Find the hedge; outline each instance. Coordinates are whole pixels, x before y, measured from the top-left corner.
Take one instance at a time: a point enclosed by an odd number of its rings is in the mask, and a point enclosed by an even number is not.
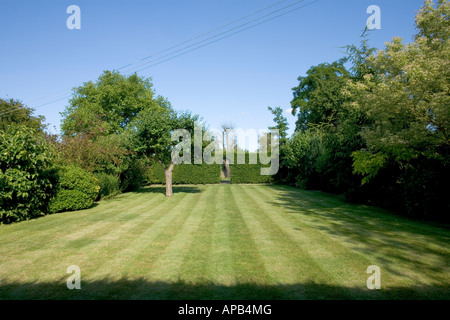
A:
[[[209,165],[205,163],[200,165],[194,164],[185,164],[175,165],[173,172],[173,184],[216,184],[221,182],[220,173],[222,166],[221,164],[215,164]],[[163,166],[159,163],[154,163],[147,172],[147,184],[165,184],[165,176]]]
[[[273,176],[261,175],[261,168],[266,168],[270,167],[270,164],[264,165],[259,162],[259,157],[257,157],[257,164],[249,164],[249,155],[248,151],[245,156],[245,164],[237,164],[238,157],[235,153],[234,164],[230,164],[230,171],[231,183],[238,184],[243,184],[245,183],[252,184],[273,183]]]
[[[50,201],[49,208],[49,213],[54,213],[64,211],[73,211],[88,208],[92,205],[95,199],[97,198],[100,187],[97,178],[91,173],[77,167],[70,166],[66,167],[61,167],[59,170],[59,176],[58,189],[55,197]]]

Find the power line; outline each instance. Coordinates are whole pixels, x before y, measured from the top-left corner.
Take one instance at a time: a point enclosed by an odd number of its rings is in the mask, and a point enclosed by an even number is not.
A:
[[[229,37],[231,36],[247,30],[274,19],[302,8],[312,4],[319,1],[320,0],[315,0],[311,2],[298,7],[281,14],[248,27],[227,35],[225,36],[200,46],[184,52],[159,62],[134,71],[134,72],[138,72],[144,70],[153,66],[155,66],[172,59],[183,55],[201,48]],[[300,0],[302,1],[298,1],[298,2],[302,2],[305,0]],[[153,61],[156,61],[160,59],[157,59]]]
[[[70,95],[50,101],[31,108],[34,109],[50,104],[64,99],[70,98]],[[13,107],[9,109],[8,109],[4,112],[1,113],[0,116],[3,117],[8,114],[15,112],[19,109],[25,107],[19,107],[17,108]]]
[[[175,48],[192,41],[203,37],[214,32],[222,29],[228,26],[235,24],[235,23],[243,20],[273,7],[278,5],[279,4],[287,1],[288,0],[283,0],[262,9],[256,11],[250,14],[226,24],[216,28],[212,30],[194,37],[165,49],[149,55],[139,60],[134,63],[131,63],[121,67],[117,69],[117,71],[139,62],[143,61],[149,58],[160,54],[168,51]]]
[[[230,29],[214,35],[210,37],[185,47],[172,52],[156,59],[140,64],[138,67],[149,64],[149,63],[162,59],[171,55],[179,52],[196,45],[207,41],[240,28],[249,24],[267,17],[281,11],[305,1],[306,0],[299,0],[287,6],[286,6],[271,12],[267,14],[239,25]],[[152,56],[148,56],[140,60],[142,61]],[[135,68],[131,68],[131,69],[125,71],[125,72],[129,72]],[[164,51],[159,51],[161,52],[159,53],[164,52],[168,50],[162,50]],[[256,12],[260,12],[265,10],[260,10]],[[235,20],[238,21],[243,19],[238,19],[240,20]],[[184,43],[189,42],[188,40]]]
[[[305,1],[306,0],[299,0],[294,3],[242,24],[200,41],[193,44],[174,51],[161,57],[149,61],[139,65],[124,72],[129,72],[134,69],[144,66],[144,67],[134,71],[134,73],[144,70],[183,55],[219,41],[262,24],[312,4],[320,0],[315,0],[306,4],[299,6],[275,16],[229,34],[227,33],[272,15]],[[214,29],[201,35],[197,36],[173,46],[143,58],[139,61],[143,61],[148,58],[159,55],[159,54],[180,46],[224,28],[275,6],[288,0],[283,0],[274,4],[254,12],[246,16]],[[70,97],[70,95],[46,102],[34,107],[35,109]],[[12,108],[1,113],[0,112],[0,117],[18,110],[18,109]],[[224,34],[226,35],[202,45],[196,46],[200,44]],[[135,62],[117,69],[119,70],[140,62]],[[170,57],[154,64],[150,64],[166,57]],[[45,98],[41,98],[34,101],[41,100],[45,100]],[[193,48],[183,52],[180,52],[189,48]],[[172,56],[172,55],[179,52],[182,53]]]
[[[187,43],[192,42],[192,41],[200,38],[234,24],[238,22],[246,19],[259,13],[267,10],[287,1],[288,0],[282,0],[264,8],[260,9],[245,16],[223,25],[207,32],[194,37],[182,42],[160,51],[156,52],[137,61],[127,64],[115,70],[119,71],[120,70],[141,62],[151,57],[156,56],[163,53]],[[29,103],[34,103],[38,101],[44,101],[51,97],[60,95],[61,92],[65,94],[71,90],[66,90],[30,101]],[[35,107],[36,108],[50,104],[50,103],[60,101],[67,97],[66,97],[56,99],[56,100],[51,99],[49,103],[43,103]],[[13,108],[6,110],[6,113],[1,113],[0,116],[9,113],[10,110],[16,110]]]

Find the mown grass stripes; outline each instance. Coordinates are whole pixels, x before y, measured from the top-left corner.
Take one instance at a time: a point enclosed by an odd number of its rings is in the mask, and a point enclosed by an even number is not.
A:
[[[89,210],[57,214],[30,221],[0,227],[0,299],[354,299],[419,298],[450,299],[449,252],[450,235],[449,230],[432,224],[420,223],[393,215],[380,209],[346,203],[336,196],[281,186],[243,185],[222,184],[198,186],[175,186],[173,199],[166,199],[160,187],[151,187],[103,201]],[[380,265],[382,272],[382,290],[371,291],[366,288],[366,268],[372,264]],[[67,290],[65,283],[67,278],[66,269],[71,264],[79,265],[82,271],[82,290]]]

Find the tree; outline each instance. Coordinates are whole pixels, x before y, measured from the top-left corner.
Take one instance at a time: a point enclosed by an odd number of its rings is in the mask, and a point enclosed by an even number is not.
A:
[[[422,156],[429,158],[438,158],[447,162],[450,145],[450,99],[448,81],[450,77],[450,46],[448,40],[450,32],[449,17],[450,4],[446,1],[440,1],[436,9],[431,1],[426,1],[416,18],[417,27],[419,31],[412,44],[403,44],[401,39],[397,37],[387,44],[386,49],[369,58],[368,62],[379,76],[366,75],[362,83],[350,87],[352,97],[358,107],[366,111],[374,121],[365,128],[363,135],[369,149],[355,152],[355,171],[367,175],[367,180],[375,175],[389,157],[393,157],[396,161],[403,162]],[[367,167],[362,164],[367,162]]]
[[[279,169],[275,175],[274,180],[281,183],[286,183],[286,180],[289,175],[289,168],[285,162],[285,158],[287,151],[287,144],[288,140],[287,136],[288,124],[287,118],[283,114],[284,110],[280,107],[273,108],[269,106],[268,109],[274,116],[273,121],[275,122],[275,126],[271,126],[267,129],[272,130],[278,130],[279,156]],[[272,150],[272,133],[265,133],[259,137],[260,151],[267,152],[268,150]]]
[[[231,122],[225,122],[221,124],[222,132],[222,138],[223,162],[224,174],[225,178],[230,178],[231,173],[229,160],[227,158],[226,151],[229,150],[234,149],[235,145],[234,144],[234,140],[230,139],[230,135],[233,130],[235,129],[235,125]]]
[[[436,215],[449,209],[444,190],[448,189],[450,138],[450,94],[449,90],[450,68],[450,47],[449,43],[450,29],[450,2],[443,0],[438,1],[437,5],[427,0],[416,17],[417,34],[412,43],[404,44],[401,38],[396,37],[381,51],[366,60],[373,73],[364,75],[362,82],[350,84],[348,92],[354,108],[366,113],[370,121],[365,123],[361,135],[367,147],[353,152],[353,163],[354,173],[362,175],[362,184],[379,182],[380,178],[387,170],[393,178],[389,185],[402,197],[402,209],[411,214]],[[385,189],[388,184],[382,183]]]
[[[17,100],[11,99],[8,100],[0,99],[0,130],[6,130],[7,126],[13,125],[17,126],[24,125],[31,128],[40,130],[41,131],[45,129],[45,125],[44,123],[45,119],[44,116],[33,116],[34,109],[27,107]]]
[[[95,138],[100,135],[105,135],[123,132],[127,125],[133,121],[141,111],[153,107],[157,104],[152,87],[151,79],[146,79],[135,74],[133,74],[127,77],[115,71],[105,71],[96,82],[89,81],[78,87],[73,90],[73,96],[68,107],[62,112],[63,120],[61,128],[65,135],[89,135]]]
[[[341,90],[344,88],[349,77],[349,73],[344,66],[344,59],[331,64],[325,63],[310,68],[307,72],[307,77],[298,77],[299,85],[293,89],[294,98],[291,102],[294,116],[298,111],[298,119],[296,123],[296,131],[305,131],[313,125],[324,124],[334,125],[337,120],[337,115],[346,100]]]
[[[291,103],[294,114],[298,112],[298,119],[296,125],[296,131],[297,135],[288,146],[295,152],[300,152],[299,158],[314,149],[314,155],[306,159],[304,165],[309,167],[298,170],[299,176],[291,182],[310,188],[318,188],[329,192],[344,193],[354,182],[352,168],[351,153],[360,147],[358,138],[359,122],[357,112],[348,106],[349,98],[343,92],[349,81],[358,81],[344,65],[347,61],[353,62],[354,55],[331,63],[324,63],[310,68],[307,72],[307,76],[299,78],[300,82],[298,87],[293,88],[294,98]],[[308,135],[304,137],[297,136],[303,133]]]
[[[286,117],[283,114],[283,109],[280,107],[273,108],[269,106],[268,109],[274,116],[273,120],[276,124],[276,126],[269,127],[270,130],[274,130],[274,129],[278,130],[279,134],[279,141],[280,145],[284,145],[286,143],[287,139],[287,131],[289,128],[288,126],[289,124]]]
[[[195,115],[193,116],[187,112],[180,113],[175,111],[170,107],[159,106],[155,108],[143,110],[139,115],[130,128],[130,143],[134,151],[154,161],[158,162],[163,166],[165,174],[166,190],[166,197],[172,197],[173,193],[172,188],[172,174],[175,163],[172,157],[172,149],[180,142],[172,140],[172,131],[179,129],[184,129],[189,132],[192,140],[195,124],[199,117]],[[188,141],[190,149],[193,141]]]

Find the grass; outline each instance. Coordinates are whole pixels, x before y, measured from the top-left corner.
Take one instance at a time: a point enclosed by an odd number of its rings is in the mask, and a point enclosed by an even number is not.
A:
[[[164,198],[164,187],[151,187],[103,201],[88,210],[51,215],[30,221],[0,226],[0,299],[450,299],[449,256],[450,231],[446,228],[398,217],[376,208],[345,203],[340,198],[319,192],[305,191],[283,186],[235,185],[221,184],[204,186],[175,186],[173,199]],[[368,290],[365,284],[369,275],[365,272],[370,264],[381,267],[381,290]],[[68,290],[66,268],[71,265],[78,265],[81,269],[81,290]]]

